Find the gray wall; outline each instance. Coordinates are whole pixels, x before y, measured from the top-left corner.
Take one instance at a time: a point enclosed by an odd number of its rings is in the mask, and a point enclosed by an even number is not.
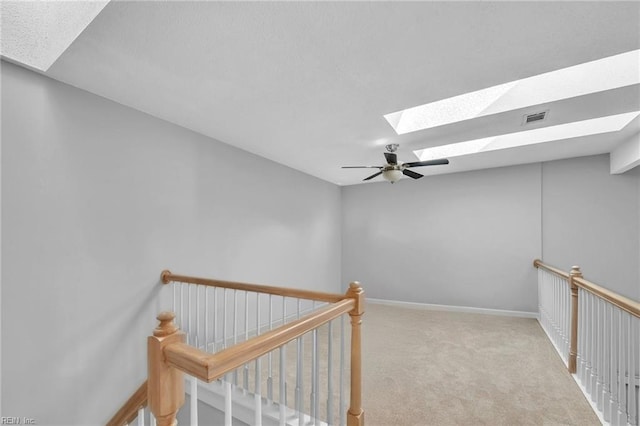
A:
[[[589,157],[431,177],[416,181],[401,181],[393,186],[385,182],[343,188],[343,281],[361,280],[369,297],[402,301],[535,312],[537,308],[536,277],[532,264],[533,258],[542,257],[545,262],[565,270],[576,264],[581,265],[586,278],[631,298],[640,299],[640,228],[640,167],[621,175],[610,175],[608,155]]]
[[[340,290],[340,191],[338,187],[18,67],[2,62],[2,400],[3,416],[30,416],[42,425],[104,424],[146,377],[146,337],[155,325],[154,316],[167,305],[169,289],[160,285],[158,277],[164,267],[183,273],[336,292]]]
[[[608,155],[604,155],[543,163],[543,244],[542,251],[545,261],[564,270],[569,270],[573,264],[581,266],[585,278],[629,297],[640,300],[640,231],[639,226],[640,210],[639,206],[640,168],[636,168],[620,175],[610,175]]]
[[[539,255],[541,233],[540,222],[540,164],[529,165],[430,177],[415,181],[403,180],[393,185],[385,182],[343,188],[343,281],[358,280],[362,282],[368,297],[403,301],[535,312],[537,304],[537,293],[532,260]]]

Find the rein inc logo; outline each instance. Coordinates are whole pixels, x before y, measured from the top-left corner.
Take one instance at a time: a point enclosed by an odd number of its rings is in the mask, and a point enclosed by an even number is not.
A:
[[[33,425],[37,424],[35,420],[35,419],[27,417],[13,417],[3,416],[1,417],[0,418],[0,425]]]

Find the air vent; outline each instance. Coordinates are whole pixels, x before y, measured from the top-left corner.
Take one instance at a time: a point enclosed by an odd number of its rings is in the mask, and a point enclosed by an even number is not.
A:
[[[537,113],[524,115],[523,120],[523,125],[525,125],[531,123],[539,122],[545,120],[546,116],[547,116],[548,110],[544,110],[546,111],[539,112]]]

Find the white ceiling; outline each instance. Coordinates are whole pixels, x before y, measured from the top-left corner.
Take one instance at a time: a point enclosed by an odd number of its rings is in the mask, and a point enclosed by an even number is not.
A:
[[[400,143],[399,160],[416,161],[415,149],[522,131],[522,115],[549,108],[549,119],[534,126],[546,126],[619,113],[640,110],[640,84],[537,106],[487,116],[398,136],[382,116],[402,109],[640,48],[640,2],[195,2],[110,2],[45,73],[49,76],[334,183],[345,185],[359,183],[371,170],[342,170],[340,165],[383,164],[384,144]],[[428,175],[610,152],[618,144],[640,130],[639,118],[620,132],[452,158],[450,165],[416,169]]]
[[[22,64],[39,71],[48,69],[107,4],[109,0],[78,1],[74,2],[64,1],[11,1],[3,0],[0,4],[1,29],[0,34],[0,47],[2,56],[14,62]]]

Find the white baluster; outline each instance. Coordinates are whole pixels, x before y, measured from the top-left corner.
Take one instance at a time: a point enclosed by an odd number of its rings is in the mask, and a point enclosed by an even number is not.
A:
[[[209,305],[208,301],[209,295],[209,287],[205,287],[204,292],[204,351],[207,352],[209,351]]]
[[[137,422],[137,426],[144,426],[145,424],[145,412],[144,407],[140,407],[138,410]]]
[[[592,343],[590,359],[591,359],[591,375],[590,388],[588,388],[588,392],[593,402],[596,402],[597,389],[598,363],[598,347],[599,343],[598,338],[598,324],[597,320],[598,312],[598,298],[589,293],[592,308],[591,323]]]
[[[238,325],[238,317],[237,294],[237,290],[233,290],[233,345],[237,345],[237,339],[238,333],[237,329]],[[238,386],[238,369],[233,370],[233,382],[234,386]]]
[[[224,381],[225,393],[225,426],[232,426],[232,396],[231,383],[227,380]]]
[[[222,348],[226,350],[227,344],[227,292],[228,294],[226,287],[223,292],[223,305],[222,328]]]
[[[613,340],[612,351],[612,369],[611,376],[612,374],[611,397],[611,419],[610,424],[613,426],[618,426],[618,421],[619,417],[618,413],[620,393],[619,395],[620,388],[619,386],[620,356],[619,356],[622,343],[620,340],[619,320],[620,310],[615,306],[612,313],[612,336]]]
[[[543,311],[544,313],[543,304],[543,297],[542,286],[543,282],[542,280],[541,269],[538,269],[538,302],[539,320],[542,327],[544,328],[544,316]]]
[[[312,425],[316,425],[317,414],[318,407],[316,404],[317,399],[316,395],[318,376],[317,365],[318,367],[317,359],[318,353],[317,336],[317,329],[314,329],[311,334],[312,334],[312,348],[311,371],[311,382],[310,405],[310,413]],[[313,304],[313,308],[315,311],[315,301]]]
[[[273,386],[272,367],[273,363],[272,354],[272,350],[268,354],[268,367],[267,390],[267,399],[269,404],[271,404],[273,400]],[[269,296],[269,308],[268,312],[269,316],[269,330],[273,330],[273,298],[271,294]]]
[[[245,328],[244,339],[246,342],[249,338],[249,293],[245,291],[245,298],[244,311],[245,315],[244,324]],[[249,365],[244,363],[243,373],[244,371],[243,378],[243,395],[247,393],[249,386]]]
[[[585,320],[586,343],[585,352],[585,374],[583,386],[588,395],[590,390],[592,377],[592,364],[593,360],[592,356],[593,340],[593,311],[592,296],[588,291],[584,291],[586,317]]]
[[[588,313],[586,310],[586,302],[583,288],[579,288],[579,331],[579,354],[580,358],[579,367],[579,378],[583,388],[585,387],[586,352],[587,344],[587,324],[586,320]]]
[[[604,303],[603,318],[602,317],[603,333],[603,369],[602,374],[603,380],[602,401],[603,399],[602,408],[603,418],[609,423],[611,419],[611,409],[610,405],[611,393],[610,389],[611,387],[611,352],[612,342],[610,330],[610,314],[612,306],[608,303]]]
[[[196,305],[195,328],[195,346],[200,349],[200,340],[201,342],[200,333],[201,312],[200,303],[200,291],[199,286],[195,286],[196,293],[195,298]]]
[[[340,347],[339,370],[339,404],[340,426],[344,426],[346,423],[345,391],[345,319],[344,321],[345,315],[341,315],[340,320]]]
[[[190,284],[187,284],[187,302],[188,307],[187,312],[187,319],[188,323],[187,332],[187,343],[189,344],[193,341],[193,337],[192,332],[193,334],[192,323],[192,318],[193,314],[191,300],[191,288],[194,286]]]
[[[198,393],[197,378],[193,377],[190,377],[190,420],[190,426],[198,426]]]
[[[179,327],[181,328],[185,328],[184,311],[185,311],[184,306],[184,292],[186,284],[185,284],[181,282],[180,285],[180,322]]]
[[[606,344],[604,337],[604,326],[603,321],[604,313],[603,315],[605,302],[601,299],[597,298],[598,301],[597,308],[598,306],[596,318],[598,334],[597,343],[597,371],[596,396],[596,405],[601,412],[603,408],[603,396],[604,380],[603,374],[605,369],[604,360],[604,348]]]
[[[610,422],[615,425],[618,400],[618,380],[619,358],[618,354],[620,345],[618,333],[618,325],[617,321],[619,309],[620,308],[614,307],[610,311],[610,327],[611,345],[610,382],[610,397],[608,410],[610,414]]]
[[[633,315],[627,314],[627,330],[628,342],[627,346],[628,350],[627,363],[627,390],[628,394],[627,401],[627,422],[631,425],[637,425],[637,405],[636,375],[637,373],[637,351],[639,343],[638,337],[636,333],[635,321]]]
[[[566,296],[565,291],[566,287],[564,282],[562,278],[558,277],[558,285],[560,292],[560,306],[559,315],[560,331],[562,334],[562,343],[561,341],[562,355],[566,362],[569,358],[568,357],[568,351],[569,343],[567,339],[566,314]]]
[[[627,323],[627,313],[620,310],[619,319],[619,331],[618,329],[619,340],[621,344],[619,348],[619,362],[618,381],[619,379],[618,392],[619,397],[618,406],[618,418],[616,423],[622,425],[626,424],[627,418],[627,406],[626,401],[627,397],[626,380],[626,374],[628,342],[626,329]]]
[[[255,426],[262,426],[262,409],[261,386],[261,358],[257,358],[255,361],[255,369],[254,400],[255,406],[254,410],[255,414],[254,421]],[[260,294],[256,292],[256,335],[260,335]]]
[[[213,346],[212,351],[214,354],[217,350],[216,340],[217,338],[217,318],[219,310],[218,307],[217,299],[217,295],[218,289],[214,287],[213,292],[213,317],[212,336]]]
[[[327,359],[327,423],[329,425],[333,424],[333,371],[332,364],[333,344],[332,321],[330,321],[327,326],[328,327],[327,332],[328,337],[327,339],[328,343],[327,352],[328,352]]]
[[[285,345],[281,346],[279,351],[280,357],[280,378],[279,382],[280,386],[279,393],[280,398],[279,405],[279,422],[280,426],[285,426],[286,422],[286,399],[285,376],[285,368],[286,350]]]
[[[262,426],[262,402],[260,394],[254,394],[254,426]]]
[[[177,318],[177,287],[178,288],[176,283],[174,283],[173,286],[172,291],[173,295],[172,304],[172,310],[173,311]]]
[[[304,336],[300,336],[297,340],[296,379],[295,398],[295,407],[298,420],[298,424],[303,425],[304,423],[303,400],[303,364]],[[298,299],[297,304],[297,318],[299,319],[301,315],[301,299]]]
[[[317,328],[313,330],[314,336],[316,342],[316,346],[315,351],[316,351],[315,360],[315,367],[314,367],[316,379],[315,382],[315,390],[314,394],[315,400],[315,413],[314,424],[318,424],[320,416],[320,407],[319,403],[320,389],[320,379],[319,375],[320,371],[319,365],[320,361],[319,350],[319,345],[318,330]]]
[[[260,358],[255,359],[255,380],[254,393],[260,397],[261,393],[261,369]],[[260,334],[260,293],[256,293],[256,336]]]
[[[282,298],[282,321],[281,325],[284,325],[286,320],[286,298],[284,295]],[[288,403],[287,398],[287,394],[286,390],[287,388],[286,377],[286,373],[284,376],[284,399],[281,399],[281,401],[284,401],[285,407]]]
[[[153,413],[149,412],[149,420],[150,426],[157,426],[155,416],[154,417]]]

